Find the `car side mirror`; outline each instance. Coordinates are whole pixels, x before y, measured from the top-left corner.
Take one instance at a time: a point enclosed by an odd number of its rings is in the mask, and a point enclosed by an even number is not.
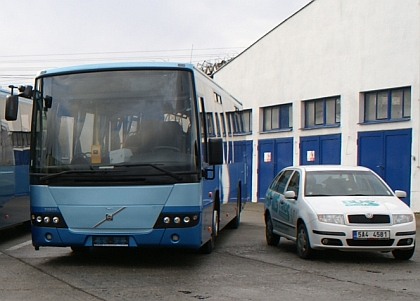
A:
[[[407,193],[404,191],[400,190],[396,190],[395,193],[395,195],[399,198],[403,198],[407,197]]]
[[[286,191],[284,195],[286,199],[295,199],[296,201],[297,197],[295,191]]]

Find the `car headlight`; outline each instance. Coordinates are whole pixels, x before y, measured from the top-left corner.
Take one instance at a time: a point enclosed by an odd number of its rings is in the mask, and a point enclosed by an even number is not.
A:
[[[318,219],[320,222],[338,224],[344,224],[344,216],[339,214],[320,214],[319,216],[318,214]]]
[[[392,216],[393,220],[393,224],[399,224],[413,222],[414,218],[412,214],[393,214]]]

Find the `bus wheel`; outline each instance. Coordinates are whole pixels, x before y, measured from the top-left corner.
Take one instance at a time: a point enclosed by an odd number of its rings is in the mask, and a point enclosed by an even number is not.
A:
[[[71,246],[71,249],[74,254],[80,254],[84,253],[88,251],[88,247],[80,246]]]
[[[212,230],[211,239],[204,244],[200,249],[200,253],[205,254],[209,254],[213,251],[215,243],[215,238],[218,234],[219,228],[219,215],[217,210],[214,210],[213,213],[212,226]]]
[[[238,185],[238,191],[236,209],[236,215],[234,219],[229,222],[228,227],[228,228],[233,229],[237,229],[239,226],[240,222],[241,208],[242,204],[241,197],[241,192],[240,185]]]

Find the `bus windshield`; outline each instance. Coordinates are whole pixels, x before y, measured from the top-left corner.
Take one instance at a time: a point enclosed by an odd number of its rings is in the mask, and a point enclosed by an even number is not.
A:
[[[149,183],[157,183],[161,181],[187,181],[196,180],[200,166],[197,160],[197,130],[193,89],[192,73],[184,70],[146,69],[134,70],[130,69],[60,74],[49,76],[40,76],[36,81],[34,128],[32,132],[34,145],[31,160],[31,175],[46,180],[51,184],[58,183],[62,184],[75,179],[81,179],[86,183],[93,180],[124,182],[132,181],[138,184],[140,180]]]

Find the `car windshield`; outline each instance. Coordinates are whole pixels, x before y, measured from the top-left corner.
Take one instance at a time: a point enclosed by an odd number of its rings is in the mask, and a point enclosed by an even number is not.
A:
[[[344,170],[342,171],[329,171],[326,170],[322,171],[311,171],[306,173],[305,190],[305,196],[389,196],[393,194],[376,175],[369,171]]]

